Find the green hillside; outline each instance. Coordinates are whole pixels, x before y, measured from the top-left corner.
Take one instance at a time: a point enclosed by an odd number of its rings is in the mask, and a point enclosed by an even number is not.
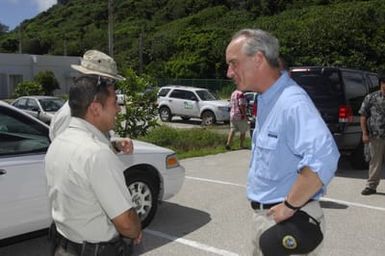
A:
[[[226,73],[226,64],[224,58],[225,48],[232,34],[239,29],[247,27],[267,29],[280,39],[282,53],[290,65],[333,65],[365,69],[375,71],[385,68],[385,0],[360,1],[326,0],[214,0],[114,0],[114,56],[121,70],[131,66],[136,72],[140,70],[139,52],[142,48],[143,72],[157,78],[224,78]],[[18,52],[19,39],[21,35],[23,53],[64,55],[63,54],[79,56],[89,49],[98,49],[108,53],[108,15],[107,0],[68,0],[66,4],[58,4],[33,19],[25,21],[21,26],[21,33],[16,29],[0,36],[0,52]]]

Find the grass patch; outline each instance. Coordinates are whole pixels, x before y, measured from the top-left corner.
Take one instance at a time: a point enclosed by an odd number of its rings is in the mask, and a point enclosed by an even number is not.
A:
[[[177,154],[179,159],[209,155],[226,152],[225,145],[227,138],[227,134],[224,134],[209,128],[178,129],[165,126],[159,126],[150,131],[148,135],[138,138],[141,140],[174,150]],[[235,150],[239,149],[239,135],[236,135],[233,142],[232,148]],[[246,138],[245,145],[250,147],[250,138]]]

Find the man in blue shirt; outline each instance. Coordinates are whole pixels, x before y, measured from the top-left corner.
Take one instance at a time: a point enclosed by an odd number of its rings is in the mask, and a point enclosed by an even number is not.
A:
[[[318,200],[326,192],[326,188],[334,176],[340,155],[332,136],[307,93],[289,77],[287,72],[281,72],[279,62],[279,44],[277,39],[267,32],[257,29],[244,29],[234,35],[226,50],[226,61],[228,65],[227,76],[235,81],[238,90],[245,91],[254,91],[259,93],[256,125],[253,136],[252,153],[248,178],[247,195],[255,212],[254,217],[256,224],[253,228],[255,232],[253,239],[253,255],[287,255],[298,254],[319,255],[320,246],[323,236],[325,223],[322,210]],[[310,230],[315,233],[306,234]]]

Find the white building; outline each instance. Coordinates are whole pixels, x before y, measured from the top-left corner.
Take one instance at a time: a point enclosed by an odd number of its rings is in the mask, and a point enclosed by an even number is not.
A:
[[[11,98],[14,90],[19,82],[26,81],[31,81],[37,73],[48,70],[53,72],[56,78],[59,83],[60,89],[54,91],[54,95],[64,95],[68,93],[69,89],[73,82],[72,80],[76,73],[70,66],[72,64],[80,64],[81,59],[80,57],[58,56],[41,55],[19,54],[14,54],[0,53],[0,99]]]

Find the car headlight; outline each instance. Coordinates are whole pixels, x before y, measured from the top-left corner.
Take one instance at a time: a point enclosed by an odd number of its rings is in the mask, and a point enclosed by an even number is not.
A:
[[[166,157],[166,167],[167,169],[172,168],[178,167],[179,166],[179,162],[176,156],[176,154],[173,154]]]
[[[225,106],[219,106],[218,108],[220,111],[227,112],[229,111],[229,107]]]

